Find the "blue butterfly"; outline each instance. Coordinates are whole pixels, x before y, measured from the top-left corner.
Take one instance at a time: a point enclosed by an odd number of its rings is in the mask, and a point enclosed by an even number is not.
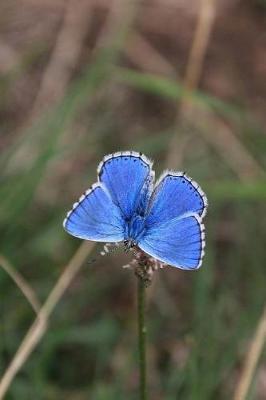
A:
[[[101,242],[118,242],[123,241],[129,247],[137,247],[160,262],[186,270],[196,269],[200,267],[204,253],[205,241],[204,225],[202,219],[206,213],[208,199],[197,183],[182,172],[165,171],[154,186],[154,175],[152,168],[152,162],[143,154],[132,151],[124,151],[105,156],[98,168],[98,181],[87,190],[73,206],[63,224],[66,231],[73,236],[83,239]]]

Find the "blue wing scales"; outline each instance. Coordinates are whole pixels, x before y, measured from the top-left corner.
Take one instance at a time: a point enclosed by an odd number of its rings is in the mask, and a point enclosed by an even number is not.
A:
[[[159,223],[155,226],[148,228],[145,234],[141,239],[138,245],[143,251],[162,262],[183,269],[190,270],[200,268],[204,253],[205,241],[204,225],[202,224],[201,219],[197,214],[188,214],[182,218],[175,218],[169,221]]]
[[[165,222],[177,217],[180,217],[188,212],[197,214],[202,217],[205,215],[207,207],[207,200],[206,196],[198,184],[182,172],[173,173],[175,172],[166,171],[159,180],[152,195],[149,208],[149,214],[147,218],[147,225],[149,226],[161,222]]]
[[[152,166],[151,162],[142,154],[135,152],[126,151],[112,154],[105,157],[102,163],[98,166],[99,181],[102,182],[107,189],[113,201],[120,209],[125,219],[128,220],[132,217],[138,208],[141,201],[147,197],[146,194],[150,189],[152,184],[154,173],[151,168]]]
[[[104,242],[113,242],[122,241],[124,238],[124,220],[119,209],[113,202],[107,190],[103,187],[101,183],[97,183],[80,198],[78,202],[74,204],[73,209],[68,214],[63,224],[66,231],[72,235],[82,239]]]

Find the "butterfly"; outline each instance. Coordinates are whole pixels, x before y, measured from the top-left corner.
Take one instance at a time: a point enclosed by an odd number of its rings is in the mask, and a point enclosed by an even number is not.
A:
[[[100,242],[124,242],[127,247],[139,248],[153,258],[165,264],[187,270],[197,269],[201,266],[205,244],[205,230],[202,220],[206,213],[207,207],[207,197],[197,183],[182,172],[175,172],[167,170],[162,174],[158,181],[154,184],[155,173],[152,169],[152,163],[144,154],[133,151],[122,151],[105,156],[98,167],[98,181],[91,186],[79,199],[68,213],[63,225],[66,231],[73,236],[83,239]]]

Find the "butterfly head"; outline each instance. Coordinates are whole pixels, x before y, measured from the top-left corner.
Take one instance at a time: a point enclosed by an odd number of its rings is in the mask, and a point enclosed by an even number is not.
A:
[[[126,240],[124,242],[124,247],[126,252],[130,251],[131,250],[135,247],[136,247],[136,242],[134,240],[130,239]]]

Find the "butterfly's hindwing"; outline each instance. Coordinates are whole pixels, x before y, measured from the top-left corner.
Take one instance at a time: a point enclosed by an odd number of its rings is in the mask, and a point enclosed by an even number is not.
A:
[[[205,241],[205,237],[204,226],[200,217],[196,214],[188,214],[183,218],[175,218],[169,221],[158,224],[149,228],[141,239],[138,245],[142,250],[161,262],[183,269],[198,269],[201,265],[204,253]]]

